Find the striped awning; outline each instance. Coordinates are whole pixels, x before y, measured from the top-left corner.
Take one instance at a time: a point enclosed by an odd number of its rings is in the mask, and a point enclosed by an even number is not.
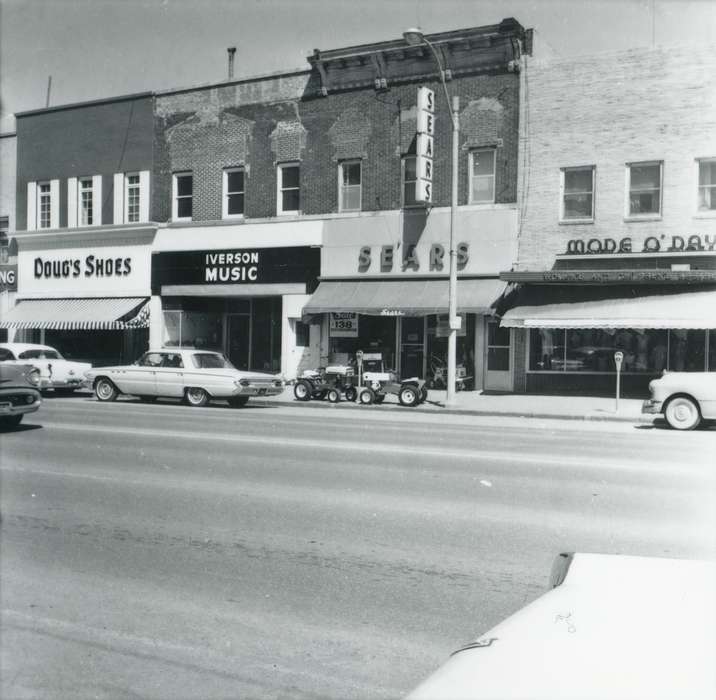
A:
[[[149,327],[149,306],[147,297],[131,297],[125,298],[34,299],[22,300],[0,317],[0,328],[30,329],[121,330]]]

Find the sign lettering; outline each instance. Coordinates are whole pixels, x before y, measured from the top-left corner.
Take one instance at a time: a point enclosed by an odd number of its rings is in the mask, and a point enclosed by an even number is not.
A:
[[[430,271],[442,271],[444,267],[445,250],[444,246],[438,243],[433,243],[430,247],[428,253],[428,267]],[[417,272],[422,268],[417,245],[410,245],[406,247],[401,263],[403,271],[409,270]],[[395,255],[395,245],[383,245],[380,252],[380,271],[384,273],[392,272]],[[364,246],[359,249],[358,260],[358,272],[369,272],[372,264],[371,246]],[[459,242],[456,248],[457,265],[459,270],[463,270],[469,261],[469,244],[465,242]]]
[[[50,279],[77,278],[82,275],[87,278],[96,277],[119,277],[131,275],[132,269],[132,257],[102,257],[88,254],[84,259],[72,258],[47,260],[40,257],[35,258],[33,263],[35,279]]]
[[[359,318],[357,313],[351,312],[342,312],[338,313],[330,313],[329,337],[346,337],[357,338],[359,329]]]
[[[675,252],[697,252],[706,251],[713,252],[716,248],[716,235],[702,234],[695,234],[689,236],[673,235],[668,237],[664,235],[659,237],[649,236],[643,241],[641,253]],[[573,239],[568,241],[565,255],[617,254],[634,252],[632,238],[626,237],[618,240],[611,238],[598,239],[592,238],[587,240]]]

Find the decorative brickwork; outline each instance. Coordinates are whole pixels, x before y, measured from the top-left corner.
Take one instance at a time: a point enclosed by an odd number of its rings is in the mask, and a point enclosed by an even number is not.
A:
[[[496,146],[499,138],[502,138],[504,108],[498,100],[493,98],[482,98],[471,102],[460,114],[460,126],[462,147],[466,149],[483,147]]]
[[[277,163],[291,161],[300,161],[302,158],[302,153],[306,146],[306,142],[307,132],[300,121],[279,121],[274,130],[270,135],[271,149],[274,155],[274,159]]]
[[[338,161],[348,159],[359,159],[367,157],[368,143],[371,133],[371,125],[365,115],[355,108],[349,108],[340,114],[328,131],[328,135],[334,148],[334,160]]]

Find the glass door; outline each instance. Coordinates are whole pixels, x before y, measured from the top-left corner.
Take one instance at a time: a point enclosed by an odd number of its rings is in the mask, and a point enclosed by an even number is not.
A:
[[[487,340],[486,347],[485,376],[484,389],[498,391],[513,391],[511,364],[511,328],[500,328],[498,320],[486,319],[486,336]]]
[[[424,357],[425,317],[403,317],[401,320],[401,358],[400,368],[401,378],[417,377],[422,378],[424,375]]]
[[[249,357],[251,341],[250,324],[250,314],[227,314],[227,341],[226,345],[228,358],[237,369],[245,370],[249,369]]]

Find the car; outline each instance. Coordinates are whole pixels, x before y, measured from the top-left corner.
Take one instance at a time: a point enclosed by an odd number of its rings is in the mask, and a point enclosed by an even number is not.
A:
[[[643,402],[642,413],[651,414],[663,414],[667,423],[671,428],[679,430],[691,430],[697,428],[704,420],[716,420],[716,372],[666,372],[659,378],[649,382],[650,399]]]
[[[48,390],[54,390],[56,394],[69,394],[80,388],[84,381],[84,373],[91,368],[91,363],[73,361],[65,359],[59,351],[50,346],[40,344],[20,343],[1,343],[0,348],[0,361],[3,365],[12,364],[31,364],[38,369],[40,376],[40,390],[44,392]]]
[[[204,406],[212,399],[225,399],[233,407],[245,406],[250,397],[263,397],[279,395],[284,389],[285,383],[281,375],[237,370],[222,353],[192,348],[170,348],[146,351],[134,364],[93,368],[85,373],[86,383],[93,388],[97,399],[103,402],[113,401],[121,394],[134,395],[145,401],[152,401],[159,397],[180,398],[192,406]]]
[[[5,429],[17,426],[21,423],[25,414],[37,411],[41,405],[42,399],[39,389],[40,381],[40,373],[33,365],[0,363],[0,429]]]
[[[567,553],[558,555],[553,565],[549,591],[459,650],[409,695],[409,700],[587,700],[683,700],[713,700],[716,696],[716,595],[716,562],[613,554]]]

